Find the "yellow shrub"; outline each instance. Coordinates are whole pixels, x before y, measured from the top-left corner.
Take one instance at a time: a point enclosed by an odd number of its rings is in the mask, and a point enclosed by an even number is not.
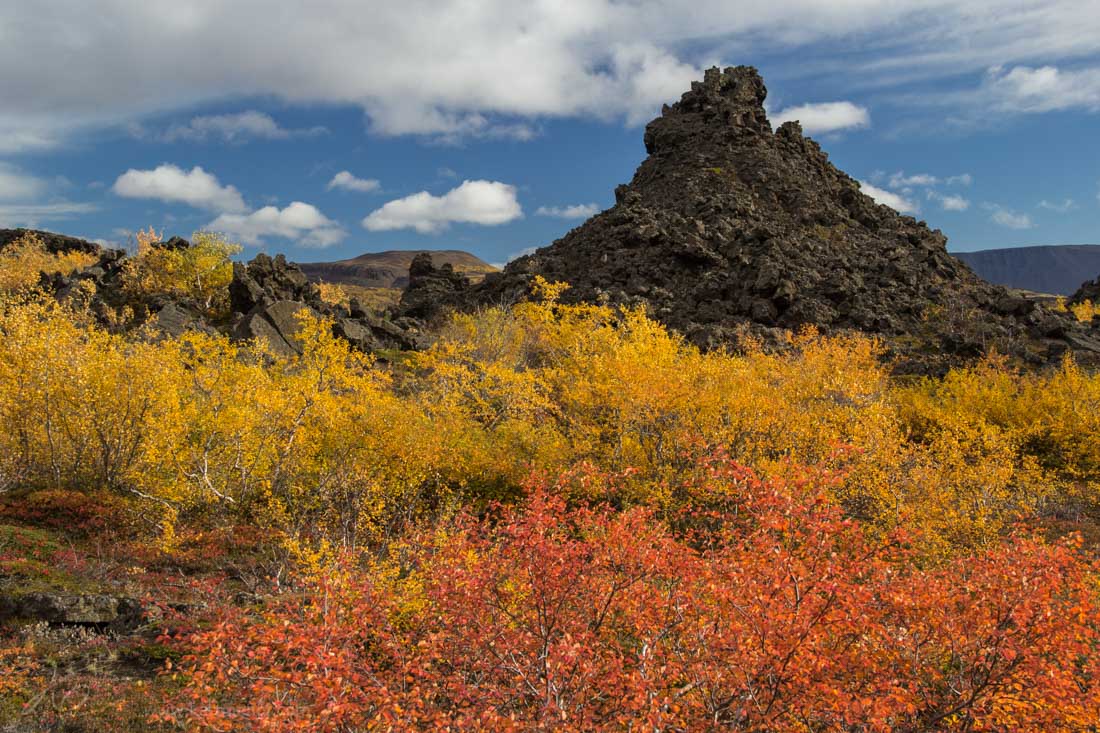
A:
[[[0,304],[0,389],[5,397],[0,402],[0,450],[5,451],[26,484],[63,488],[71,485],[117,488],[125,484],[158,424],[166,418],[164,399],[168,385],[181,367],[172,355],[163,353],[163,347],[131,342],[88,325],[82,325],[74,314],[46,297]]]
[[[1091,322],[1096,315],[1100,313],[1100,305],[1096,305],[1089,299],[1068,306],[1064,298],[1058,298],[1053,309],[1060,312],[1071,312],[1079,322]]]
[[[322,300],[327,303],[338,306],[348,307],[350,299],[349,295],[346,289],[341,285],[332,283],[320,282],[318,286]]]
[[[197,232],[193,235],[190,247],[183,249],[161,248],[152,245],[162,238],[151,229],[137,234],[138,252],[126,262],[124,289],[133,296],[140,298],[157,295],[189,298],[211,315],[222,315],[228,310],[228,286],[232,278],[232,256],[240,251],[240,246],[227,240],[221,235],[209,232]]]
[[[743,353],[702,352],[637,310],[559,303],[561,288],[544,284],[542,301],[454,316],[433,345],[390,375],[332,335],[331,323],[303,317],[301,356],[280,358],[212,336],[192,333],[155,343],[109,333],[44,297],[7,298],[0,306],[0,490],[9,485],[104,486],[138,495],[163,509],[162,519],[198,512],[282,530],[300,558],[322,557],[329,547],[385,540],[401,525],[451,511],[457,503],[513,498],[532,471],[553,472],[584,462],[623,476],[614,487],[577,483],[570,491],[674,511],[686,500],[674,487],[716,449],[768,475],[787,475],[796,464],[816,464],[833,472],[835,500],[871,527],[916,526],[925,532],[930,554],[983,544],[1014,522],[1057,502],[1100,502],[1100,380],[1069,361],[1050,374],[1020,374],[998,358],[915,384],[892,384],[874,339],[856,336],[823,337],[810,330],[792,337],[787,349],[773,354],[751,346]]]
[[[42,239],[34,233],[27,233],[0,250],[0,292],[10,292],[24,290],[35,287],[39,280],[40,273],[52,274],[59,273],[66,275],[95,263],[96,259],[93,255],[78,251],[54,254],[48,251]]]

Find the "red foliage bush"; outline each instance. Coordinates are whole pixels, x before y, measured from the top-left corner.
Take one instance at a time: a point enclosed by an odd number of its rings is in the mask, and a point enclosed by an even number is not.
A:
[[[805,731],[1090,730],[1098,717],[1095,569],[1079,559],[1072,544],[1049,545],[1025,536],[937,568],[921,569],[900,535],[874,540],[819,494],[820,481],[764,482],[739,467],[717,462],[702,469],[689,495],[722,498],[690,516],[676,533],[646,511],[568,508],[550,486],[535,486],[526,505],[481,522],[466,516],[448,531],[415,537],[393,552],[393,566],[368,572],[348,566],[319,582],[311,595],[286,599],[256,615],[228,609],[215,627],[192,636],[183,672],[190,683],[174,717],[202,730],[319,731],[436,729],[687,730]]]
[[[105,492],[93,493],[71,490],[51,489],[38,491],[6,500],[0,500],[0,519],[60,531],[75,537],[83,537],[108,531],[128,530],[134,520],[125,501],[117,496]]]

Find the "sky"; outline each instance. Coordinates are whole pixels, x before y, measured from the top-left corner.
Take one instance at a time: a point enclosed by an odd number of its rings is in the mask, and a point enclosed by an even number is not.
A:
[[[31,226],[125,247],[136,230],[151,226],[167,236],[214,229],[243,244],[245,258],[266,250],[301,261],[335,260],[384,249],[464,248],[495,264],[550,242],[613,203],[613,187],[629,180],[644,157],[643,126],[712,65],[755,65],[766,79],[770,120],[800,119],[806,132],[873,197],[944,231],[953,251],[1040,244],[1100,243],[1100,4],[1097,0],[672,0],[281,0],[0,0],[0,227]]]

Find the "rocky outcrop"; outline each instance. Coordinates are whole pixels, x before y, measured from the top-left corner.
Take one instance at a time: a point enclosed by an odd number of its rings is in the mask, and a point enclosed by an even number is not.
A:
[[[417,255],[412,261],[409,270],[409,283],[401,297],[397,312],[400,316],[429,323],[434,322],[443,313],[463,301],[468,295],[471,289],[471,281],[464,275],[457,273],[450,263],[444,263],[439,268],[435,266],[431,254],[425,252]]]
[[[413,321],[398,323],[370,313],[355,300],[345,307],[324,302],[317,285],[309,281],[301,269],[281,255],[273,257],[261,253],[248,263],[233,263],[233,276],[229,288],[231,317],[214,320],[197,304],[181,297],[153,294],[137,297],[124,288],[125,251],[104,249],[87,242],[99,257],[95,264],[71,275],[42,275],[41,286],[63,302],[77,302],[89,308],[103,326],[111,329],[147,327],[155,337],[177,337],[189,331],[212,333],[223,332],[238,340],[264,339],[275,354],[287,356],[300,353],[298,314],[302,312],[333,319],[335,335],[346,339],[354,348],[367,352],[414,349],[423,343]],[[160,248],[185,249],[191,246],[187,240],[174,237],[150,246]],[[121,325],[117,314],[124,308],[131,316]],[[70,238],[52,235],[61,245]]]
[[[132,628],[140,624],[146,616],[145,609],[139,601],[129,598],[98,594],[75,595],[36,592],[12,595],[0,595],[0,620],[15,618],[45,622],[52,625],[106,626],[117,628]]]
[[[1068,298],[1067,302],[1071,304],[1077,304],[1082,303],[1087,300],[1095,304],[1100,305],[1100,276],[1095,279],[1082,283],[1078,289]]]
[[[298,316],[303,311],[312,315],[330,317],[334,322],[334,333],[349,342],[354,348],[367,352],[413,349],[419,345],[419,335],[407,328],[370,313],[354,298],[347,308],[328,303],[322,299],[319,287],[310,281],[298,266],[287,261],[283,255],[272,257],[261,253],[247,264],[235,263],[232,280],[229,287],[231,306],[235,314],[232,335],[238,340],[263,339],[276,354],[287,355],[300,353],[301,346],[298,336],[300,324]]]
[[[82,239],[40,230],[18,229],[0,229],[0,252],[9,244],[29,234],[36,235],[44,244],[48,252],[56,254],[77,251],[95,255],[99,253],[101,247],[95,243]]]
[[[859,183],[832,165],[818,144],[804,136],[798,122],[788,122],[773,132],[764,110],[765,86],[755,68],[708,69],[706,76],[646,127],[644,141],[648,155],[630,183],[615,190],[615,205],[546,247],[510,263],[500,275],[490,275],[469,297],[467,305],[524,298],[534,275],[571,284],[565,299],[646,305],[652,315],[704,348],[734,344],[744,332],[775,341],[779,330],[812,325],[829,332],[852,329],[882,336],[901,360],[901,370],[937,371],[959,359],[993,348],[1041,363],[1068,348],[1092,353],[1090,337],[1069,320],[1016,298],[975,276],[967,266],[947,253],[944,234],[876,202],[860,190]],[[1081,337],[1075,343],[1064,338],[1071,331]]]

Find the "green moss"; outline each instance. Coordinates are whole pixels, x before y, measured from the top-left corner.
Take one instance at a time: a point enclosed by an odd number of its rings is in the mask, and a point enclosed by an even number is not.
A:
[[[0,561],[0,589],[9,594],[18,595],[33,593],[93,593],[100,590],[99,586],[46,563],[31,559],[9,559]]]
[[[49,561],[61,547],[55,536],[44,530],[6,525],[0,525],[0,558],[7,557],[15,557],[43,561]]]

